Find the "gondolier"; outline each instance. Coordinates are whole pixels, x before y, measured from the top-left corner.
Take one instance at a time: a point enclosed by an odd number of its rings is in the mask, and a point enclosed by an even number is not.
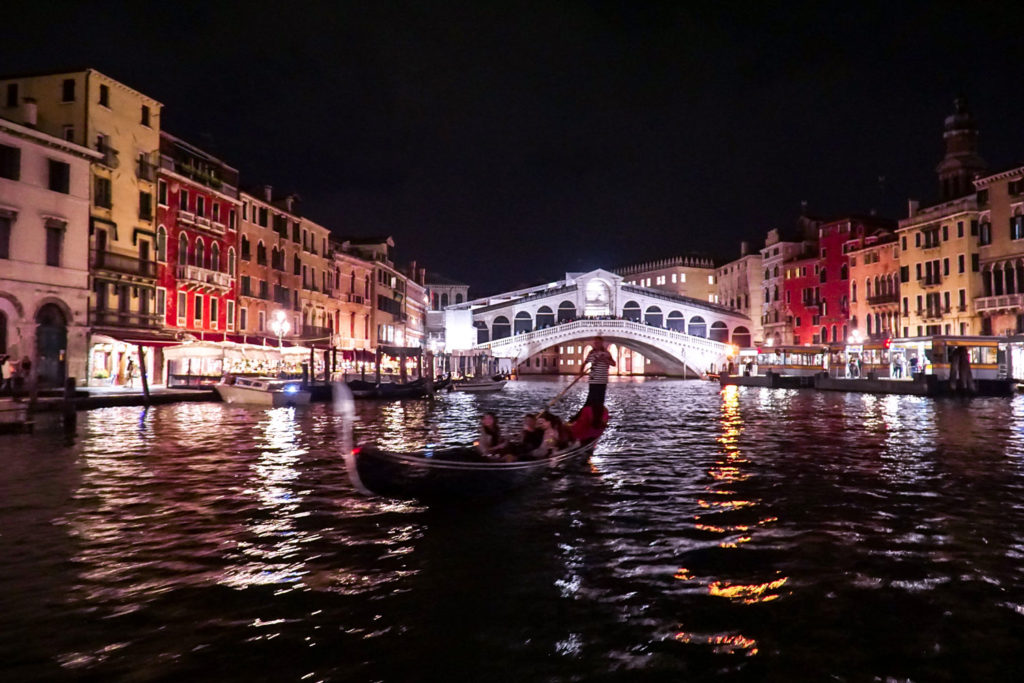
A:
[[[607,387],[609,368],[616,365],[614,358],[605,348],[604,341],[600,335],[593,339],[593,348],[584,360],[584,369],[589,363],[589,386],[586,404],[593,407],[592,411],[594,426],[598,428],[602,416]]]

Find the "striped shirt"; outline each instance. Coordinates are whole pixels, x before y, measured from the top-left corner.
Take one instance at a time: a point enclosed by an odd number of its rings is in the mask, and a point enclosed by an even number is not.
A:
[[[608,384],[608,379],[609,368],[613,359],[610,353],[606,350],[595,350],[590,351],[583,363],[590,363],[589,380],[589,384]]]

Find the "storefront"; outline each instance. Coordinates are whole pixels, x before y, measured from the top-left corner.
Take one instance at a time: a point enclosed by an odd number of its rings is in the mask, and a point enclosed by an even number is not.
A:
[[[275,347],[226,341],[218,342],[201,341],[182,343],[164,350],[163,356],[167,367],[168,386],[198,386],[214,384],[226,374],[253,376],[283,376],[298,377],[302,375],[302,364],[309,361],[310,349],[303,346]]]
[[[157,333],[147,334],[137,334],[99,331],[92,334],[90,341],[87,368],[87,386],[98,387],[116,387],[137,388],[141,387],[141,376],[144,369],[149,385],[164,384],[162,352],[166,348],[180,343],[174,337]]]
[[[933,374],[948,380],[950,373],[950,359],[959,354],[965,354],[974,377],[978,379],[995,379],[1007,377],[1008,340],[1004,338],[955,336],[935,336],[891,340],[892,363],[901,362],[905,369],[904,374],[908,376],[920,373],[928,375]]]

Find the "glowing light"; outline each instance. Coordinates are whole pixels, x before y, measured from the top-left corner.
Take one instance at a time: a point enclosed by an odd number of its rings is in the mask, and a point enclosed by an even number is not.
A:
[[[716,581],[709,584],[709,593],[714,596],[726,598],[748,604],[771,601],[779,598],[780,594],[768,592],[780,588],[788,581],[788,577],[783,577],[773,581],[760,584],[731,584],[720,581]]]

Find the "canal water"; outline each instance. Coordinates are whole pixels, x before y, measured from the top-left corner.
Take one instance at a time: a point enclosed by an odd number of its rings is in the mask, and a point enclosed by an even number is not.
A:
[[[348,482],[339,447],[342,424],[330,408],[258,410],[213,403],[95,410],[81,415],[77,441],[67,446],[60,435],[0,436],[0,679],[7,681],[304,681],[995,680],[1015,678],[1024,635],[1024,398],[951,400],[729,387],[699,381],[650,380],[615,382],[608,391],[614,423],[589,464],[548,477],[535,488],[487,505],[433,507],[364,497]],[[512,381],[500,395],[451,394],[432,402],[359,403],[357,436],[400,448],[472,440],[480,412],[495,409],[509,427],[558,392],[564,381]],[[562,411],[581,402],[582,390],[573,389]]]

